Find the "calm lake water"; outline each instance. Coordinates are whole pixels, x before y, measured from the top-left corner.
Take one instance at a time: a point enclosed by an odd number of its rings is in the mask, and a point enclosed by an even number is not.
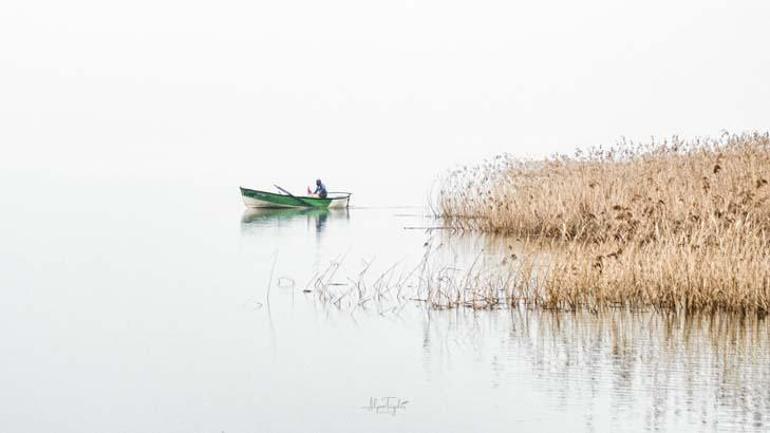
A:
[[[0,432],[178,432],[182,433],[331,432],[692,431],[768,431],[770,425],[770,328],[767,322],[718,315],[686,318],[662,314],[619,311],[598,315],[519,310],[475,311],[470,310],[430,311],[416,301],[393,308],[372,302],[360,307],[322,301],[313,286],[314,276],[339,262],[335,281],[350,282],[368,265],[375,276],[396,264],[408,268],[419,261],[427,238],[439,236],[460,262],[495,254],[495,240],[419,229],[439,225],[418,208],[356,208],[335,212],[244,212],[237,188],[174,184],[31,180],[12,182],[5,180],[0,205],[0,282],[4,295],[0,307]]]

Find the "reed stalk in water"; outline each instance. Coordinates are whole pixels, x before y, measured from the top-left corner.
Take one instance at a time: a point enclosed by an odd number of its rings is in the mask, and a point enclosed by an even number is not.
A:
[[[520,162],[504,156],[482,166],[454,171],[447,178],[437,199],[439,212],[453,227],[511,235],[548,249],[547,263],[535,280],[537,300],[547,306],[562,308],[615,305],[644,306],[679,309],[737,310],[770,311],[770,135],[748,132],[741,135],[725,135],[719,139],[686,141],[677,139],[637,146],[625,142],[608,149],[599,148],[570,157],[561,156],[538,162]],[[535,248],[527,254],[538,254]]]

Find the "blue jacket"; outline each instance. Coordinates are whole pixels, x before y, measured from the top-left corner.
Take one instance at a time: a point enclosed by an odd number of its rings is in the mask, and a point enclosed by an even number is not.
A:
[[[325,186],[322,182],[319,186],[318,184],[317,187],[313,194],[316,194],[322,198],[326,198],[327,196],[327,191]]]

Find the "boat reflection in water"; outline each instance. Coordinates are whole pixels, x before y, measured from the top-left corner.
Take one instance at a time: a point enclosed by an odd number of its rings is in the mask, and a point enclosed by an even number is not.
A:
[[[320,236],[327,226],[328,221],[333,220],[349,220],[349,209],[298,208],[247,208],[243,213],[241,217],[241,229],[243,233],[258,231],[267,227],[283,227],[296,225],[304,220],[307,227],[314,227],[316,233]]]

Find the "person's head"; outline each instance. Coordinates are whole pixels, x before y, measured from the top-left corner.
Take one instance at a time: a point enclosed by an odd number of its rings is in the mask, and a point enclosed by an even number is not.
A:
[[[316,181],[316,185],[319,186],[321,186],[322,182],[321,179],[317,179]]]

